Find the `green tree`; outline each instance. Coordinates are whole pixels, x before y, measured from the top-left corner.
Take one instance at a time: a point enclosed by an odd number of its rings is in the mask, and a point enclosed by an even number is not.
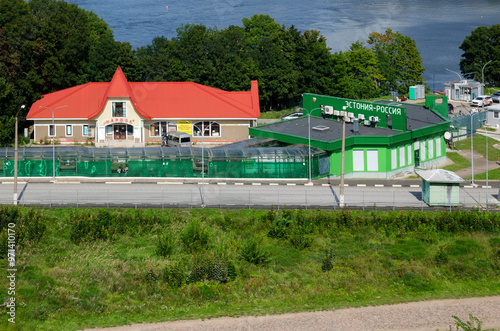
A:
[[[356,99],[362,99],[380,96],[379,84],[383,81],[383,77],[378,68],[378,61],[373,53],[363,45],[364,44],[359,41],[351,45],[349,51],[334,54],[335,69],[333,74],[335,83],[334,94],[347,98]]]
[[[482,68],[489,60],[493,61],[484,69],[484,77],[485,83],[495,86],[500,86],[500,23],[489,27],[481,26],[472,31],[471,35],[467,36],[459,47],[463,52],[460,62],[460,69],[466,78],[474,78],[480,82],[482,79]]]
[[[408,37],[403,35],[398,32],[394,33],[391,29],[387,29],[384,34],[374,32],[369,35],[368,44],[372,45],[372,50],[378,61],[378,69],[385,79],[380,81],[379,84],[382,94],[389,94],[391,90],[403,94],[408,93],[410,86],[424,83],[423,74],[425,69],[422,65],[422,60],[420,54],[417,49],[415,41]]]

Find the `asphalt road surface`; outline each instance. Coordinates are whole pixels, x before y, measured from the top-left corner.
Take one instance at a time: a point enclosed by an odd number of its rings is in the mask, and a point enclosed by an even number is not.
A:
[[[330,183],[319,183],[309,184],[305,182],[293,183],[268,181],[264,182],[247,182],[201,181],[186,183],[182,181],[155,181],[145,182],[133,181],[111,182],[100,181],[92,182],[74,181],[40,182],[18,181],[18,205],[35,206],[63,207],[67,206],[86,207],[169,208],[175,207],[190,208],[206,207],[215,208],[279,208],[317,208],[334,209],[339,208],[340,185]],[[422,201],[422,189],[417,181],[408,181],[401,184],[351,184],[344,188],[345,206],[349,208],[366,209],[399,209],[403,208],[420,209],[429,209],[430,207]],[[459,199],[462,208],[485,208],[488,199],[490,209],[496,209],[498,188],[479,186],[461,186]],[[14,184],[10,181],[0,184],[0,204],[12,204]],[[443,206],[439,208],[448,208],[451,206]]]

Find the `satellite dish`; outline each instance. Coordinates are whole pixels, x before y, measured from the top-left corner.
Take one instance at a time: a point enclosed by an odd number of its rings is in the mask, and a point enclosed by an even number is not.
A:
[[[444,133],[444,137],[446,140],[450,140],[451,138],[451,133],[447,131],[447,132]]]

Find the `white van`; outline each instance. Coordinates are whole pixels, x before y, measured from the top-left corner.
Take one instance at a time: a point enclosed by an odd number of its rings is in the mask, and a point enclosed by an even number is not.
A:
[[[191,147],[191,136],[188,134],[183,132],[177,131],[172,131],[167,134],[167,147]]]

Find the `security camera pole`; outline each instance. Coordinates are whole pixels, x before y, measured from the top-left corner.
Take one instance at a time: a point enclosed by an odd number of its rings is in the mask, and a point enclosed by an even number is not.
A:
[[[25,108],[25,105],[22,105],[20,109],[17,112],[15,116],[15,146],[14,167],[14,185],[13,200],[13,204],[16,205],[18,204],[17,182],[18,172],[18,115],[21,110]]]

